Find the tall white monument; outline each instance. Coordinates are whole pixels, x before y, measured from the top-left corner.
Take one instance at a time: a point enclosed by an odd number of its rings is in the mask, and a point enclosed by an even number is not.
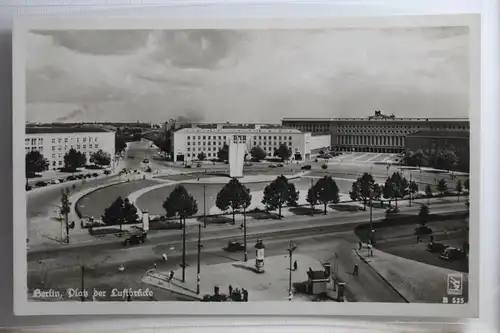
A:
[[[243,172],[244,160],[247,147],[247,135],[233,135],[229,143],[229,160],[230,178],[239,178],[243,177]]]

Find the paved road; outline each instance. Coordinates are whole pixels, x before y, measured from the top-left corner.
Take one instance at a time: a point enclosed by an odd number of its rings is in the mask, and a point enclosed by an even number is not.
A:
[[[54,262],[30,263],[28,282],[31,290],[35,288],[78,288],[81,284],[81,270],[78,263],[85,265],[85,287],[103,289],[137,287],[146,288],[138,282],[144,273],[156,263],[159,269],[166,271],[178,268],[182,259],[180,245],[175,243],[156,246],[152,249],[142,247],[123,249],[117,251],[100,253],[97,257],[88,253],[76,260],[77,264],[72,266],[65,260],[62,267],[54,268]],[[293,233],[273,233],[265,240],[267,256],[286,254],[286,248],[291,238],[298,247],[297,253],[307,254],[319,260],[327,260],[331,257],[334,250],[341,253],[342,262],[339,268],[347,275],[355,261],[360,266],[362,273],[357,280],[351,280],[348,287],[354,300],[359,299],[386,302],[399,302],[403,301],[374,271],[366,267],[353,256],[351,243],[355,241],[351,231],[330,233],[322,231],[305,232],[301,230]],[[203,241],[204,248],[201,258],[201,265],[213,264],[243,260],[243,252],[229,253],[222,250],[226,240],[221,238]],[[197,258],[196,242],[190,241],[187,245],[187,257],[188,269],[194,269]],[[156,300],[183,300],[167,292],[154,289]],[[125,261],[125,272],[119,273],[117,267]],[[252,236],[248,238],[250,244],[254,244],[258,237]],[[169,256],[166,262],[161,260],[161,253],[165,253]],[[249,261],[254,260],[253,251],[249,251]],[[366,294],[354,296],[362,290]]]

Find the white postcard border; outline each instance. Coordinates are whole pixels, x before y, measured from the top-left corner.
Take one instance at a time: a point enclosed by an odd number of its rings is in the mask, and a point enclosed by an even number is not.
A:
[[[82,314],[107,315],[155,314],[168,315],[204,315],[315,316],[324,315],[423,317],[432,318],[473,318],[478,316],[479,292],[479,233],[481,185],[480,142],[487,134],[481,132],[480,47],[480,17],[476,14],[458,15],[397,16],[385,17],[337,17],[329,19],[226,19],[168,19],[156,17],[130,18],[107,18],[63,17],[43,18],[26,17],[15,20],[13,31],[13,208],[14,252],[14,311],[16,315],[78,315]],[[171,302],[42,302],[27,301],[27,252],[26,248],[27,228],[24,163],[25,103],[26,35],[29,30],[67,30],[192,29],[298,29],[421,27],[457,26],[469,26],[469,72],[470,78],[469,111],[471,134],[470,140],[471,192],[475,194],[470,197],[470,224],[469,303],[464,305],[412,303],[408,304],[382,303],[265,302],[233,303]]]

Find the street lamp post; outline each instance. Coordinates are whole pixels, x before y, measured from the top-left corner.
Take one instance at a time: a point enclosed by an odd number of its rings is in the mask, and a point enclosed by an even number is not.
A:
[[[198,250],[197,263],[197,290],[196,292],[198,296],[200,293],[201,272],[201,249],[203,246],[201,243],[201,226],[199,223],[198,228],[198,242],[197,246]]]
[[[203,201],[204,213],[204,227],[205,229],[207,225],[206,218],[206,184],[203,184],[203,196],[204,200],[203,198],[204,203]]]
[[[411,207],[412,203],[412,174],[410,171],[410,179],[409,188],[410,186],[409,191],[409,207]]]
[[[289,244],[289,248],[287,250],[289,254],[289,301],[293,300],[292,299],[292,257],[293,253],[296,249],[296,245],[290,240]]]
[[[243,209],[244,211],[243,215],[244,219],[243,221],[244,237],[244,260],[246,263],[248,259],[247,246],[247,232],[246,215],[246,208],[244,205]]]
[[[338,253],[335,253],[334,256],[334,264],[333,271],[334,277],[333,286],[333,290],[336,291],[336,287],[338,278],[338,260],[339,258]]]
[[[370,231],[370,243],[373,244],[373,222],[372,205],[372,197],[370,194],[370,203],[369,201],[370,207],[369,223]]]
[[[181,262],[182,270],[182,282],[185,282],[185,278],[186,262],[186,220],[183,216],[182,220],[183,220],[182,226],[183,230],[182,244],[183,242],[182,257],[182,264]]]
[[[85,297],[83,292],[84,290],[84,277],[85,269],[84,265],[81,265],[81,294],[82,292],[81,301],[83,302],[85,301]]]

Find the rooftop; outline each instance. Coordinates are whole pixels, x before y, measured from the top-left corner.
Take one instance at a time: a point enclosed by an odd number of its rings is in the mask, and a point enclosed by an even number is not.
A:
[[[235,133],[285,133],[298,134],[303,133],[297,129],[283,128],[202,128],[196,127],[194,128],[184,128],[177,131],[176,133],[224,133],[228,134]]]
[[[92,133],[107,132],[111,132],[108,130],[100,127],[82,126],[66,127],[44,126],[26,126],[26,134],[35,134],[68,133]]]
[[[309,270],[307,273],[308,277],[312,280],[321,280],[328,279],[328,276],[324,270],[318,270],[312,271],[314,270],[310,269]]]
[[[407,135],[408,138],[415,137],[420,137],[441,138],[470,138],[470,133],[467,131],[418,131]]]
[[[425,117],[417,118],[396,118],[398,117],[390,118],[371,118],[367,117],[347,118],[299,118],[282,118],[282,122],[322,122],[345,121],[365,121],[388,122],[398,122],[402,121],[419,122],[434,122],[438,121],[449,122],[469,122],[469,118],[423,118]]]

